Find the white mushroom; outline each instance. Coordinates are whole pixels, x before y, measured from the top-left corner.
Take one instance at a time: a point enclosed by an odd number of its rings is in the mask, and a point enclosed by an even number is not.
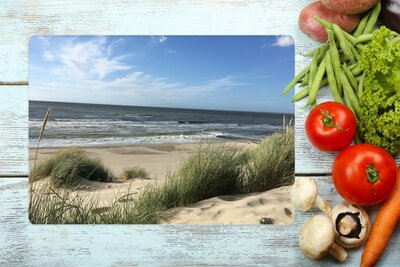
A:
[[[365,210],[359,206],[344,202],[334,207],[331,212],[331,219],[333,223],[336,237],[336,242],[342,246],[346,248],[352,248],[360,246],[367,240],[371,227],[369,217]]]
[[[296,180],[291,189],[291,202],[295,209],[301,211],[309,211],[314,205],[320,209],[328,215],[330,214],[331,209],[329,205],[323,198],[318,195],[318,188],[315,180],[309,177],[304,177]]]
[[[299,244],[302,251],[305,256],[313,260],[317,260],[321,259],[328,253],[329,253],[340,262],[344,262],[347,258],[347,252],[340,246],[335,243],[334,240],[335,239],[334,226],[330,218],[324,215],[315,215],[306,222],[301,231],[300,234]]]

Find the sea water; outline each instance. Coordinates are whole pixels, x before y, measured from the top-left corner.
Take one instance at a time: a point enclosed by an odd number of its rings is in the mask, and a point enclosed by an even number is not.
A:
[[[110,105],[88,104],[49,102],[29,101],[29,129],[30,147],[34,147],[39,134],[43,119],[48,108],[52,106],[52,112],[44,133],[41,143],[41,147],[92,146],[104,146],[142,144],[177,143],[191,143],[212,140],[246,140],[257,142],[277,131],[283,131],[284,119],[287,123],[293,118],[293,114],[258,112],[230,111],[171,108],[157,107],[122,106]]]

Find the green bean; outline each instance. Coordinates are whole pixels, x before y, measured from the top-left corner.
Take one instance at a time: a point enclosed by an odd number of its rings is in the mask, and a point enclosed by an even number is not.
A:
[[[316,73],[312,83],[310,85],[309,94],[307,104],[310,105],[311,105],[316,101],[317,93],[320,87],[321,82],[326,71],[326,66],[325,61],[322,61]]]
[[[306,87],[304,88],[293,95],[292,100],[292,102],[296,102],[308,96],[308,87]]]
[[[361,43],[363,43],[368,42],[372,40],[373,34],[364,34],[362,35],[361,35],[355,39],[354,45]]]
[[[356,64],[352,64],[348,66],[349,70],[351,70],[351,71],[356,68],[358,67],[358,62],[354,63]]]
[[[370,12],[362,18],[359,23],[356,29],[353,34],[353,36],[357,38],[358,37],[361,35],[365,27],[370,16]]]
[[[324,44],[304,54],[301,54],[306,57],[311,57],[316,53],[318,52],[325,46],[329,47],[329,44],[328,43],[324,43]]]
[[[326,29],[324,30],[331,29],[332,29],[332,24],[329,22],[323,19],[316,17],[315,16],[315,20],[316,20]]]
[[[321,47],[319,56],[318,60],[318,64],[320,64],[323,60],[326,54],[329,50],[329,46],[327,42],[326,45],[326,46]]]
[[[357,44],[356,47],[358,50],[363,51],[365,49],[365,45],[361,44]]]
[[[355,78],[358,83],[361,81],[362,76],[361,75],[356,77]]]
[[[310,105],[311,109],[315,108],[316,106],[316,101],[312,102]]]
[[[347,91],[344,91],[344,97],[346,105],[353,111],[354,115],[356,115],[356,113],[352,105],[351,106],[351,101],[350,101]]]
[[[362,33],[364,34],[368,34],[372,32],[375,25],[378,19],[379,13],[380,15],[381,7],[381,3],[379,2],[372,10],[370,14],[370,16],[364,29]]]
[[[304,69],[297,75],[295,77],[284,90],[281,94],[281,95],[285,95],[286,94],[301,80],[305,75],[308,70],[309,67],[308,67]]]
[[[354,92],[344,72],[342,70],[340,74],[340,79],[342,83],[343,87],[343,90],[345,94],[345,96],[348,101],[346,101],[346,103],[348,102],[354,110],[357,117],[359,117],[360,113],[360,108],[357,97]]]
[[[331,59],[330,53],[327,53],[325,57],[325,60],[327,77],[329,84],[331,92],[335,101],[338,102],[343,103],[342,98],[339,93],[335,76]]]
[[[365,80],[366,73],[364,72],[361,76],[361,78],[358,85],[358,98],[360,99],[362,97],[363,93],[364,80]]]
[[[353,45],[356,39],[356,38],[347,32],[343,30],[341,30],[343,34],[347,41],[348,41]]]
[[[296,93],[295,94],[292,98],[292,102],[296,102],[308,96],[309,92],[309,86],[305,87]],[[320,88],[321,88],[327,85],[328,85],[328,80],[329,79],[325,78],[321,80]]]
[[[355,47],[349,42],[347,42],[347,44],[350,49],[350,50],[354,56],[357,61],[360,59],[360,55]]]
[[[299,86],[302,87],[306,86],[307,84],[308,86],[309,78],[309,74],[307,73],[304,78],[301,82]]]
[[[334,25],[337,25],[328,21],[318,18],[315,19],[325,28],[326,31],[328,29],[333,30]],[[343,30],[339,27],[338,27],[342,34],[349,42],[353,44],[355,41],[355,37],[354,37],[350,34]]]
[[[352,64],[356,63],[355,62],[355,60],[354,56],[348,47],[346,41],[345,37],[343,35],[339,26],[335,24],[332,24],[332,28],[335,34],[339,41],[340,46],[343,52],[349,59]]]
[[[339,53],[336,46],[333,35],[333,31],[331,30],[327,30],[329,43],[330,43],[330,55],[336,80],[339,93],[341,95],[343,94],[342,85],[340,79],[340,73],[341,69],[340,62]]]
[[[316,75],[318,68],[318,66],[319,52],[315,54],[314,54],[313,58],[309,67],[310,68],[310,72],[308,86],[311,88],[312,83],[313,85],[315,75]]]
[[[360,66],[357,65],[354,69],[351,70],[351,74],[352,73],[354,77],[359,76],[363,71]]]
[[[349,70],[345,64],[343,64],[342,67],[343,70],[354,91],[357,92],[358,86],[358,84],[350,70]]]

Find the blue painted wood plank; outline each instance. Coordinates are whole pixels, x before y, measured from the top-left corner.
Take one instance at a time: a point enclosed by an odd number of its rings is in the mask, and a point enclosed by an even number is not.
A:
[[[28,138],[28,114],[27,91],[27,86],[0,86],[0,99],[1,103],[0,108],[0,176],[5,176],[27,174],[28,164],[27,166],[28,154],[27,140]]]
[[[0,266],[132,266],[136,265],[155,266],[283,266],[337,266],[336,262],[329,257],[319,262],[310,261],[302,255],[298,247],[298,237],[300,229],[306,219],[319,212],[296,213],[296,224],[279,226],[269,225],[247,226],[168,226],[154,225],[150,226],[140,225],[33,225],[29,223],[27,214],[28,204],[27,198],[28,190],[27,178],[12,178],[0,180]],[[398,227],[387,250],[383,256],[379,266],[393,266],[400,261],[399,248],[400,228]],[[330,204],[335,205],[341,201],[337,195],[332,193],[333,188],[329,177],[319,177],[318,182],[320,189],[320,195],[328,200]],[[357,249],[350,252],[348,262],[342,266],[358,266],[362,250]]]

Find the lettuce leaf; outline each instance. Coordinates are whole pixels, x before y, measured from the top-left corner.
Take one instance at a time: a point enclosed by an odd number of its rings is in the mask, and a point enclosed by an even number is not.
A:
[[[359,63],[361,68],[365,71],[366,75],[363,94],[360,98],[360,106],[361,110],[359,126],[359,133],[365,142],[377,145],[387,150],[390,154],[395,155],[400,152],[400,37],[393,36],[390,30],[385,27],[381,27],[374,32],[372,41],[367,45],[361,54]]]

